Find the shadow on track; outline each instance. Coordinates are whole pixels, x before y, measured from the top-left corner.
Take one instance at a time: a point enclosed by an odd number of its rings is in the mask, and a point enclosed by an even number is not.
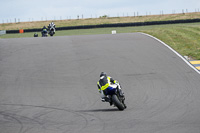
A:
[[[107,112],[120,111],[116,108],[112,109],[101,109],[87,110],[80,110],[76,112]]]

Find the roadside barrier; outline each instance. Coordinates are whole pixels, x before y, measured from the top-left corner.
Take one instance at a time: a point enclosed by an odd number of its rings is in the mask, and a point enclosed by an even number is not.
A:
[[[160,21],[144,22],[140,22],[128,23],[124,23],[108,24],[92,25],[87,25],[77,26],[61,27],[57,27],[56,29],[57,31],[62,30],[66,30],[81,29],[85,29],[100,28],[117,27],[123,27],[140,26],[155,25],[170,24],[187,23],[191,23],[200,22],[200,19],[188,19],[184,20],[174,20],[164,21]],[[24,33],[27,32],[40,32],[42,31],[42,27],[41,29],[24,29]],[[8,30],[7,29],[6,34],[19,33],[19,30]]]
[[[3,30],[1,32],[0,30],[0,35],[3,35],[7,33],[5,32],[7,31]]]
[[[19,33],[24,33],[24,31],[25,30],[21,29],[20,28]]]

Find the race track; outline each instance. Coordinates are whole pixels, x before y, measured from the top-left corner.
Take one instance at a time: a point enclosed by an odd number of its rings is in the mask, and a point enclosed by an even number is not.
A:
[[[0,39],[0,133],[123,133],[200,133],[200,75],[171,50],[156,40],[140,33],[131,33],[129,34],[103,35],[66,36],[60,37],[8,39]],[[115,107],[111,107],[108,103],[101,102],[96,84],[102,71],[106,72],[115,79],[120,82],[124,91],[126,98],[127,109],[123,111],[118,111]]]

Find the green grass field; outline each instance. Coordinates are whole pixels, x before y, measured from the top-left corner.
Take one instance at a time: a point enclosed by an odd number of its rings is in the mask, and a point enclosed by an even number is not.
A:
[[[75,30],[57,31],[55,35],[56,36],[62,36],[81,35],[102,34],[111,34],[111,30],[116,30],[118,34],[119,33],[125,33],[142,32],[147,33],[156,37],[164,42],[180,53],[180,54],[184,56],[186,55],[192,58],[193,59],[200,59],[200,23],[190,23],[188,24],[177,24],[163,25],[145,26],[133,27],[111,28],[107,28],[87,29]],[[33,33],[24,33],[22,34],[8,34],[0,36],[0,38],[14,38],[33,37]],[[38,33],[39,36],[41,36],[41,33]]]

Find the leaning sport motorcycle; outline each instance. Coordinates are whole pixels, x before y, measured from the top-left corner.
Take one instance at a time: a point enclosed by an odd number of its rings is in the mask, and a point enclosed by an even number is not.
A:
[[[125,96],[121,97],[123,96],[120,96],[120,92],[119,91],[116,87],[110,87],[112,86],[108,87],[105,91],[104,89],[104,93],[108,96],[109,100],[110,103],[115,105],[119,110],[124,110],[126,107],[125,102],[124,104],[125,98]]]

